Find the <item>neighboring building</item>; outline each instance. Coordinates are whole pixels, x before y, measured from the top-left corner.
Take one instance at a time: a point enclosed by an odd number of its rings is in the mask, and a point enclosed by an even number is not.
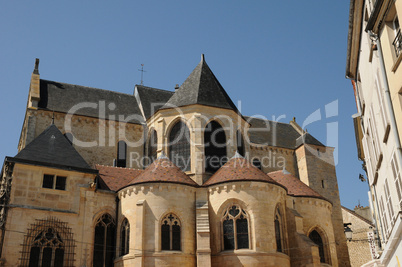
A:
[[[243,116],[233,103],[208,66],[202,55],[202,60],[180,87],[173,92],[137,85],[133,95],[40,79],[37,61],[32,75],[27,108],[19,143],[19,153],[14,157],[6,157],[1,174],[1,261],[6,266],[254,266],[350,266],[345,236],[332,148],[325,146],[300,127],[293,119],[289,124]]]
[[[373,232],[374,225],[369,219],[359,214],[362,210],[360,207],[355,209],[354,211],[342,206],[343,221],[352,230],[353,236],[352,240],[347,242],[350,258],[350,262],[352,267],[359,267],[368,262],[372,260],[373,251],[372,250],[375,244],[372,239],[374,230]]]
[[[402,260],[402,181],[401,177],[402,163],[401,145],[402,129],[402,38],[399,22],[402,15],[402,0],[379,0],[375,1],[351,0],[347,57],[346,77],[352,80],[358,112],[354,117],[355,131],[359,157],[364,163],[370,190],[370,199],[374,220],[381,246],[377,248],[379,252],[378,259],[372,262],[372,266],[398,266]]]

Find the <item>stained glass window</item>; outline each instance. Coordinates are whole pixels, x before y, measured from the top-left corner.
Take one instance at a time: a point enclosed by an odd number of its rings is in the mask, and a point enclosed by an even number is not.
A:
[[[122,223],[121,227],[120,240],[121,238],[120,247],[120,256],[125,255],[129,253],[130,232],[130,225],[127,219],[125,218]]]
[[[224,250],[246,249],[250,247],[249,244],[249,227],[248,216],[246,212],[237,205],[231,205],[226,209],[222,218],[223,238],[223,242]]]
[[[274,222],[275,231],[275,235],[277,251],[279,252],[283,252],[283,228],[282,230],[283,225],[282,218],[279,208],[277,206],[276,210]]]
[[[317,245],[318,245],[319,249],[320,262],[325,263],[325,256],[324,245],[321,237],[319,233],[315,230],[314,230],[309,234],[309,238]]]
[[[180,121],[173,126],[170,132],[169,137],[169,155],[170,159],[173,163],[184,171],[188,171],[191,169],[190,146],[190,133],[188,128],[184,122]]]
[[[74,242],[73,235],[71,232],[71,228],[67,227],[67,223],[62,222],[52,216],[43,220],[37,220],[37,223],[32,224],[24,238],[24,242],[22,248],[20,262],[20,266],[38,267],[69,266],[73,266],[74,258]]]
[[[171,213],[167,215],[162,219],[161,230],[161,249],[164,250],[181,250],[181,226],[180,221],[177,216]]]
[[[108,214],[103,214],[97,221],[95,228],[94,250],[93,253],[93,267],[102,267],[113,266],[113,261],[115,253],[115,223],[113,218]]]
[[[226,136],[224,131],[220,124],[215,121],[211,121],[206,127],[204,133],[205,162],[205,167],[206,171],[212,173],[216,172],[219,168],[227,162],[226,147]]]

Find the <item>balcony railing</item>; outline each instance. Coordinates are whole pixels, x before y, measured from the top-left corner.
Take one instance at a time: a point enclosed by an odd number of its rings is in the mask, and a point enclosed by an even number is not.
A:
[[[397,57],[399,57],[399,56],[402,51],[402,37],[401,30],[399,30],[392,44],[393,44],[395,52]]]

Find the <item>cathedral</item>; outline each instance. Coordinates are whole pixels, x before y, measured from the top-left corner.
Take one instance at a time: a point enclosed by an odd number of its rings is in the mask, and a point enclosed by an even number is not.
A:
[[[332,147],[327,147],[299,126],[295,119],[286,124],[241,114],[213,73],[202,55],[201,60],[184,82],[171,90],[163,90],[136,84],[133,95],[106,90],[42,79],[39,73],[39,59],[36,60],[30,83],[27,105],[16,156],[5,158],[1,172],[0,209],[0,266],[47,266],[51,267],[88,266],[98,267],[121,266],[180,266],[184,267],[233,266],[350,266],[345,235]]]

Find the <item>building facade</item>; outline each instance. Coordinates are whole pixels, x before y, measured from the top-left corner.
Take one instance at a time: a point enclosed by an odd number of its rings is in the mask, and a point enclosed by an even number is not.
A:
[[[351,229],[352,233],[352,239],[347,242],[350,258],[351,267],[359,267],[371,261],[376,254],[375,247],[376,244],[374,238],[374,224],[372,223],[371,212],[368,207],[363,208],[358,206],[353,211],[347,208],[342,206],[343,220],[345,224]],[[364,214],[367,212],[360,212],[362,211],[369,211],[369,214]],[[368,218],[364,217],[368,215]]]
[[[304,130],[294,120],[287,124],[242,115],[216,78],[202,56],[201,61],[184,82],[173,91],[164,90],[137,85],[133,95],[40,79],[37,59],[31,80],[27,108],[19,143],[19,153],[13,157],[6,157],[1,174],[1,261],[4,266],[292,266],[350,266],[345,236],[332,148],[325,146]]]
[[[396,266],[401,263],[402,247],[402,183],[400,170],[402,166],[401,142],[402,130],[402,65],[402,39],[399,21],[402,13],[402,1],[372,0],[367,1],[354,0],[350,1],[350,13],[346,76],[352,81],[358,112],[354,117],[355,131],[359,157],[364,162],[363,166],[367,174],[370,191],[369,197],[376,229],[378,243],[376,259],[366,266]]]

